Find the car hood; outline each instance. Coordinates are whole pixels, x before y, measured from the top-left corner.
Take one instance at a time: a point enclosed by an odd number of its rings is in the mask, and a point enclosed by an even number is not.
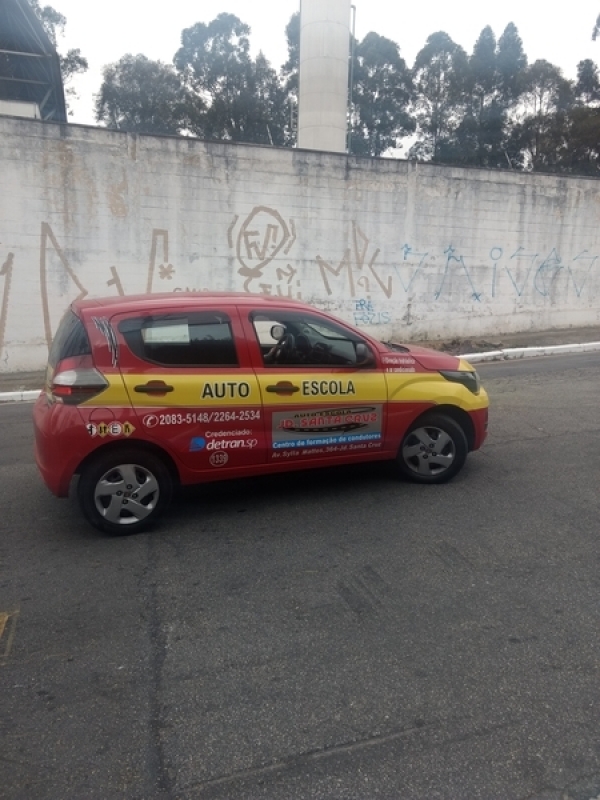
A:
[[[423,347],[404,344],[399,344],[396,346],[403,349],[393,349],[387,346],[382,355],[385,366],[410,366],[410,362],[413,360],[417,362],[426,370],[458,370],[462,360],[457,356]]]

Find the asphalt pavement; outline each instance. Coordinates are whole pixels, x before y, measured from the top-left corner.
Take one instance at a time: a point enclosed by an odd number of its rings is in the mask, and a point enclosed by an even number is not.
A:
[[[155,531],[130,537],[106,537],[85,524],[74,498],[58,500],[43,485],[32,457],[31,405],[11,402],[0,407],[0,482],[3,488],[0,545],[1,800],[381,800],[596,800],[600,797],[598,607],[600,428],[597,397],[600,380],[600,351],[587,354],[495,361],[479,368],[491,401],[489,438],[452,483],[431,488],[397,480],[390,465],[357,465],[212,484],[182,490]]]
[[[473,338],[458,337],[453,339],[430,341],[412,341],[413,345],[425,346],[466,357],[473,364],[484,362],[545,355],[553,355],[600,350],[600,325],[589,327],[573,327],[565,329],[552,329],[544,331],[529,331],[513,334]],[[11,402],[30,401],[36,398],[44,383],[44,370],[28,372],[0,372],[0,402]]]

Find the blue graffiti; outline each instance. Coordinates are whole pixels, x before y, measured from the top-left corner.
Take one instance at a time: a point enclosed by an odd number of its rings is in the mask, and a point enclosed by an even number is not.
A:
[[[579,286],[575,278],[575,274],[570,264],[567,268],[578,298],[580,297],[588,277],[593,267],[598,259],[598,256],[585,255],[589,252],[586,249],[573,259],[573,262],[581,261],[584,262],[589,262],[587,268],[584,267],[581,271],[583,273],[583,277]]]
[[[463,271],[467,279],[471,289],[471,298],[478,302],[481,302],[482,292],[477,292],[470,273],[463,256],[454,255],[456,251],[454,247],[450,245],[443,253],[447,256],[446,261],[446,265],[439,288],[434,294],[436,301],[441,296],[447,277],[451,269],[451,262],[456,262],[461,265]]]
[[[392,323],[391,313],[386,311],[377,311],[373,303],[370,299],[359,299],[354,301],[354,322],[357,326],[364,325],[382,325]]]

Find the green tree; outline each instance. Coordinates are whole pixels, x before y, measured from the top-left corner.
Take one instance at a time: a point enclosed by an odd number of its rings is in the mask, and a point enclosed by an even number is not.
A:
[[[582,104],[588,105],[597,101],[600,99],[600,79],[597,65],[590,59],[586,59],[579,62],[577,66],[577,79],[574,90],[578,102]]]
[[[58,53],[65,92],[68,102],[69,98],[75,99],[77,95],[73,87],[69,85],[74,77],[87,71],[88,67],[88,62],[81,54],[80,48],[68,50],[66,54]],[[49,5],[40,6],[39,0],[28,0],[53,45],[57,48],[58,37],[63,35],[67,21],[65,16]]]
[[[156,61],[152,61],[143,55],[126,54],[117,62],[104,67],[102,85],[96,100],[96,120],[110,128],[128,131],[155,134],[179,134],[188,127],[189,108],[187,95],[180,78],[172,66]]]
[[[573,85],[564,78],[559,68],[544,60],[538,60],[527,69],[524,74],[518,114],[510,136],[508,146],[515,164],[525,169],[538,170],[555,169],[563,160],[562,150],[568,145],[568,113],[574,103]]]
[[[522,41],[515,25],[511,22],[506,27],[498,41],[496,57],[496,68],[498,75],[498,88],[499,94],[505,107],[509,107],[517,102],[520,96],[523,76],[528,64],[527,57],[524,51]]]
[[[298,83],[300,56],[300,12],[295,12],[291,17],[285,29],[288,53],[287,61],[282,66],[281,71],[281,75],[285,83],[286,90],[297,94],[298,90]]]
[[[211,138],[260,143],[283,144],[285,139],[285,93],[275,72],[261,53],[254,62],[250,55],[249,27],[233,15],[223,13],[207,24],[199,22],[182,32],[182,45],[174,57],[175,65],[188,89],[199,100],[190,117],[190,129],[198,135]]]
[[[285,144],[294,144],[297,139],[297,127],[299,83],[300,35],[300,12],[295,12],[291,17],[285,29],[288,53],[288,58],[281,68],[280,75],[283,88],[286,96],[285,105]]]
[[[396,43],[371,31],[356,48],[353,75],[351,119],[351,152],[363,155],[379,156],[389,149],[399,147],[399,139],[415,131],[416,124],[408,111],[412,93],[412,81],[410,73]]]
[[[415,93],[414,112],[418,127],[418,139],[409,152],[409,157],[424,159],[443,160],[449,142],[459,125],[465,113],[467,97],[469,65],[466,52],[444,32],[438,32],[429,36],[425,45],[417,55],[413,69],[413,78]]]
[[[456,159],[463,163],[481,166],[501,166],[504,162],[503,144],[506,122],[506,112],[501,97],[500,78],[496,38],[491,27],[485,26],[476,42],[469,63],[468,85],[470,97],[467,106],[467,110],[456,131],[454,146]]]
[[[563,151],[560,165],[563,171],[567,171],[571,173],[600,177],[600,107],[580,107],[572,108],[567,117],[566,126],[566,142]]]

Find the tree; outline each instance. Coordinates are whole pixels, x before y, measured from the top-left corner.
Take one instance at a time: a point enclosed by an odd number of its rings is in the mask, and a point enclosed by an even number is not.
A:
[[[199,100],[190,121],[191,130],[198,135],[211,138],[260,143],[283,144],[285,137],[285,94],[276,74],[261,53],[254,62],[251,57],[249,40],[250,28],[233,15],[222,13],[208,24],[198,23],[182,32],[182,45],[175,55],[175,65],[188,89]]]
[[[291,17],[285,29],[288,52],[288,59],[282,66],[281,71],[281,75],[284,80],[286,90],[297,94],[298,90],[298,83],[300,56],[300,12],[295,12]]]
[[[563,170],[571,173],[595,176],[600,176],[600,107],[575,107],[570,112],[567,119],[567,146],[563,149],[561,164]]]
[[[522,76],[528,65],[527,57],[523,49],[523,45],[516,26],[511,22],[506,27],[498,41],[496,60],[496,67],[498,75],[498,87],[500,96],[505,107],[509,107],[517,102],[520,95]]]
[[[469,61],[469,87],[470,97],[466,114],[458,127],[455,138],[457,155],[460,154],[462,162],[483,166],[498,166],[504,163],[503,143],[506,121],[506,113],[501,98],[501,78],[498,68],[498,52],[496,39],[491,27],[486,26],[482,31],[475,45]]]
[[[579,62],[577,66],[577,80],[574,89],[575,95],[578,101],[584,105],[588,105],[600,99],[600,79],[597,65],[590,59],[586,59]]]
[[[178,134],[188,127],[189,111],[186,92],[174,68],[159,61],[152,61],[143,55],[126,54],[116,63],[104,67],[102,85],[96,100],[96,120],[110,128],[153,134]]]
[[[457,45],[446,32],[438,32],[429,36],[425,45],[417,55],[413,69],[413,77],[415,93],[414,111],[418,126],[418,140],[408,153],[410,157],[426,159],[443,160],[445,147],[464,116],[468,82],[468,58],[463,48]]]
[[[412,91],[412,81],[410,73],[396,43],[371,31],[356,48],[353,76],[351,119],[351,152],[364,155],[379,156],[386,151],[399,146],[399,139],[415,131],[416,123],[408,112]]]
[[[600,32],[600,15],[598,15],[592,33],[592,40],[596,40]]]
[[[517,164],[523,168],[535,170],[544,169],[554,169],[562,160],[561,150],[568,145],[568,113],[573,103],[573,88],[571,83],[563,77],[559,68],[544,60],[538,60],[527,69],[524,74],[518,115],[509,140],[509,147]]]
[[[299,83],[300,39],[300,12],[295,12],[291,17],[285,29],[288,52],[288,58],[281,68],[280,75],[284,92],[286,96],[285,105],[285,144],[290,145],[295,143],[297,139],[297,126]]]
[[[59,57],[62,78],[66,96],[75,99],[77,95],[73,87],[69,85],[74,76],[86,72],[88,68],[88,62],[81,54],[80,48],[68,50],[66,54],[58,53]],[[58,35],[63,35],[67,20],[65,16],[48,5],[41,7],[38,0],[28,0],[54,47],[57,48]]]

